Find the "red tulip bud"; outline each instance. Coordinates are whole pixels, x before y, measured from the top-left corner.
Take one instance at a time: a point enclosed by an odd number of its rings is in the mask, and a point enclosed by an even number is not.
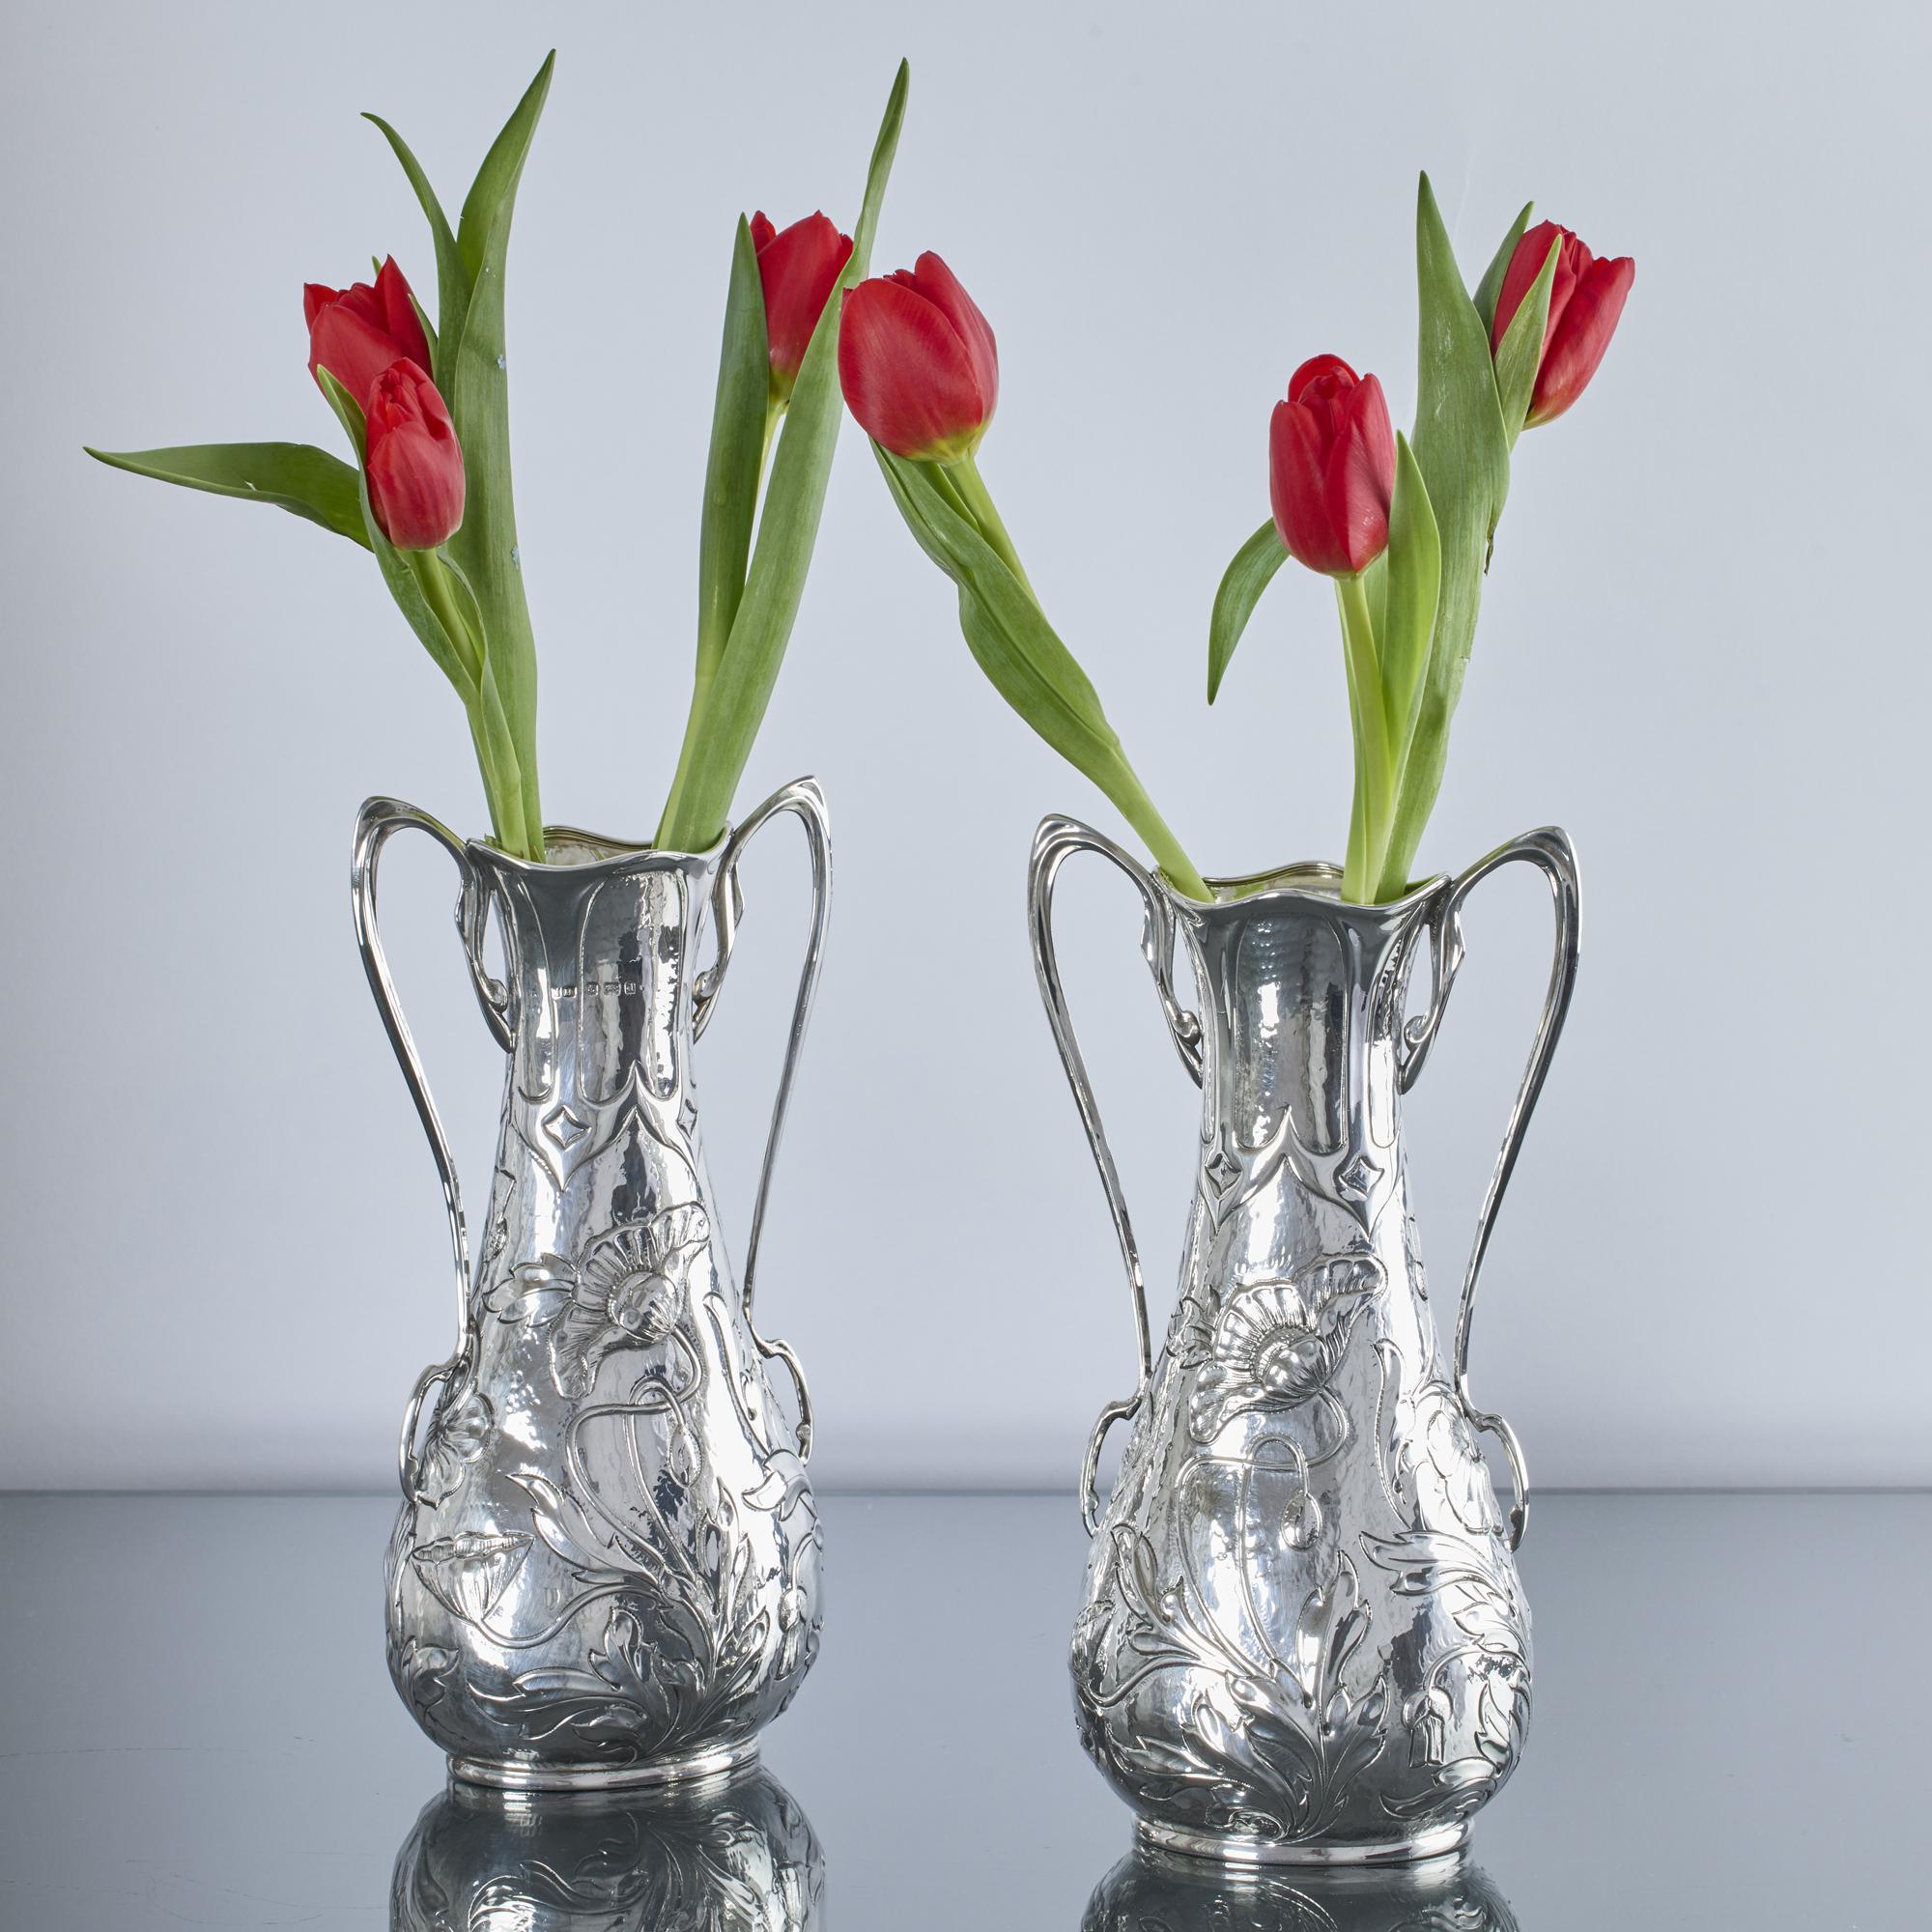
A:
[[[366,472],[370,500],[378,523],[390,543],[400,550],[428,551],[443,543],[462,524],[466,494],[464,458],[442,398],[422,367],[403,357],[383,371],[369,387],[366,404]]]
[[[1546,263],[1552,243],[1561,238],[1539,366],[1525,426],[1549,422],[1569,409],[1587,386],[1607,350],[1634,277],[1633,258],[1597,259],[1573,232],[1546,220],[1523,235],[1513,253],[1500,291],[1492,332],[1493,352]]]
[[[1374,375],[1359,379],[1340,357],[1320,355],[1301,365],[1290,381],[1287,400],[1275,406],[1270,427],[1270,483],[1274,521],[1285,547],[1306,566],[1333,577],[1360,574],[1386,547],[1396,457],[1394,435],[1382,388]]]
[[[414,307],[409,284],[392,257],[385,259],[373,286],[357,283],[341,292],[319,284],[304,285],[304,314],[310,335],[309,369],[312,377],[319,366],[327,369],[354,398],[365,398],[376,380],[399,358],[407,358],[424,370],[430,366],[431,355],[423,327]]]
[[[994,413],[999,388],[996,340],[984,317],[939,256],[928,251],[920,256],[914,269],[868,280],[849,292],[844,300],[838,353],[841,386],[852,414],[874,440],[900,457],[950,465],[975,452]]]
[[[771,394],[780,405],[787,403],[814,329],[833,288],[850,257],[853,243],[823,213],[815,213],[779,232],[762,212],[753,213],[750,224],[762,286],[769,347]]]

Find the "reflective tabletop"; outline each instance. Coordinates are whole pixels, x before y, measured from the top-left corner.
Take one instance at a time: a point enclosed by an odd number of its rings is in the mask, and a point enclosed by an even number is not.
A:
[[[1595,1932],[1595,1928],[1905,1928],[1932,1924],[1926,1883],[1926,1623],[1932,1607],[1932,1495],[1543,1495],[1521,1563],[1536,1620],[1536,1707],[1522,1769],[1477,1823],[1467,1860],[1390,1873],[1224,1880],[1208,1869],[1134,1859],[1129,1820],[1077,1747],[1065,1661],[1085,1548],[1072,1499],[1030,1496],[826,1497],[828,1605],[824,1650],[795,1707],[769,1732],[760,1774],[680,1800],[508,1801],[446,1786],[441,1760],[394,1697],[383,1660],[380,1567],[394,1505],[385,1497],[0,1497],[0,1926],[71,1932],[147,1925],[615,1932],[1045,1928],[1053,1932]]]

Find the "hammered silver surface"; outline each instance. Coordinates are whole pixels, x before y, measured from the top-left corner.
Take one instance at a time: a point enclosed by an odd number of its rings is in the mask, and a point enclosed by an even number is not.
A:
[[[797,1690],[818,1648],[820,1528],[807,1473],[810,1405],[794,1355],[753,1326],[750,1289],[769,1174],[822,944],[829,879],[822,801],[809,780],[779,793],[708,855],[661,854],[564,830],[550,833],[550,863],[530,865],[451,837],[412,808],[373,799],[359,824],[354,887],[365,965],[442,1175],[461,1305],[455,1352],[421,1378],[405,1420],[400,1460],[404,1494],[387,1559],[387,1656],[397,1691],[461,1776],[514,1788],[660,1781],[707,1775],[742,1758]],[[724,979],[739,919],[735,864],[747,837],[781,810],[805,819],[815,867],[812,932],[740,1290],[712,1201],[700,1132],[693,1052]],[[473,1264],[452,1164],[382,955],[376,918],[377,862],[385,838],[410,827],[440,838],[464,880],[457,920],[485,1018],[508,1056],[496,1168]],[[788,1421],[766,1371],[775,1359],[791,1373],[801,1416]],[[494,919],[506,961],[500,982],[486,970],[482,944]]]
[[[1031,900],[1039,980],[1127,1261],[1144,1373],[1133,1397],[1105,1410],[1088,1456],[1085,1488],[1095,1539],[1070,1655],[1081,1741],[1155,1844],[1235,1861],[1314,1863],[1396,1861],[1451,1851],[1519,1762],[1532,1695],[1529,1614],[1513,1556],[1527,1508],[1520,1454],[1505,1423],[1473,1407],[1465,1382],[1467,1329],[1483,1248],[1566,1010],[1576,964],[1576,867],[1563,835],[1545,830],[1501,849],[1457,880],[1433,881],[1387,906],[1343,904],[1330,868],[1305,866],[1253,880],[1219,882],[1213,904],[1185,900],[1088,827],[1049,818],[1036,844]],[[1557,891],[1557,960],[1541,1028],[1484,1210],[1460,1302],[1437,1310],[1408,1206],[1399,1096],[1421,1071],[1461,960],[1459,908],[1479,879],[1515,859],[1538,865]],[[1099,852],[1135,880],[1147,910],[1144,948],[1180,1057],[1203,1088],[1200,1156],[1175,1315],[1152,1361],[1137,1247],[1060,986],[1049,918],[1057,869],[1077,851]],[[1115,1420],[1134,1423],[1110,1500],[1096,1513],[1092,1491],[1101,1436]],[[1478,1436],[1486,1429],[1502,1438],[1517,1475],[1514,1507],[1498,1507]],[[1186,948],[1201,1010],[1182,1010],[1172,985],[1177,940]],[[1410,980],[1425,955],[1432,965],[1423,1010],[1407,1018]]]

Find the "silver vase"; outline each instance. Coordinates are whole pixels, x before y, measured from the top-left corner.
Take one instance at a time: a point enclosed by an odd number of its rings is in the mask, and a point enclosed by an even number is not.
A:
[[[821,1532],[805,1468],[810,1446],[810,1401],[795,1355],[753,1325],[753,1286],[771,1174],[822,952],[831,879],[823,801],[813,781],[784,788],[707,854],[662,853],[562,829],[547,833],[550,864],[518,862],[390,799],[371,799],[358,819],[353,884],[357,933],[370,982],[436,1158],[448,1212],[459,1297],[456,1350],[418,1380],[404,1420],[399,1464],[404,1497],[386,1566],[388,1659],[397,1690],[461,1778],[514,1788],[659,1783],[715,1776],[755,1752],[757,1733],[794,1694],[818,1647]],[[705,1172],[692,1061],[724,984],[742,913],[736,867],[750,838],[781,811],[804,821],[815,888],[810,931],[739,1285],[735,1282]],[[377,867],[384,841],[404,827],[429,832],[453,857],[463,881],[456,921],[485,1021],[509,1059],[493,1187],[473,1269],[452,1160],[377,937]],[[776,1361],[796,1389],[796,1425],[779,1407],[766,1371]],[[491,977],[482,949],[493,919],[503,938],[504,979]]]
[[[1096,1159],[1130,1280],[1142,1372],[1134,1395],[1104,1409],[1087,1454],[1082,1502],[1094,1536],[1071,1659],[1082,1741],[1155,1846],[1242,1862],[1390,1862],[1449,1853],[1518,1762],[1530,1709],[1529,1619],[1512,1554],[1524,1529],[1527,1494],[1521,1453],[1508,1424],[1473,1405],[1467,1381],[1470,1313],[1489,1235],[1568,1008],[1577,958],[1577,876],[1568,838],[1548,829],[1511,842],[1456,879],[1431,881],[1391,905],[1343,904],[1334,868],[1313,866],[1216,885],[1211,905],[1182,899],[1109,840],[1069,819],[1044,821],[1031,867],[1030,917],[1042,998]],[[1461,910],[1474,885],[1512,860],[1540,867],[1556,897],[1556,958],[1531,1057],[1483,1205],[1447,1350],[1441,1343],[1407,1204],[1400,1099],[1424,1067],[1462,959]],[[1050,900],[1060,866],[1081,849],[1104,854],[1135,880],[1147,908],[1144,947],[1178,1051],[1204,1093],[1200,1161],[1174,1320],[1154,1360],[1136,1242],[1065,1003],[1053,948]],[[1094,1493],[1102,1440],[1120,1420],[1134,1426],[1105,1511]],[[1501,1442],[1516,1490],[1507,1517],[1498,1509],[1478,1437]],[[1178,941],[1185,942],[1202,1010],[1184,1011],[1172,985]],[[1430,963],[1416,1016],[1406,1017],[1411,975],[1425,952]]]
[[[817,1932],[822,1923],[824,1859],[810,1823],[785,1788],[764,1774],[701,1782],[662,1794],[494,1793],[457,1782],[425,1808],[397,1856],[391,1886],[390,1932]]]

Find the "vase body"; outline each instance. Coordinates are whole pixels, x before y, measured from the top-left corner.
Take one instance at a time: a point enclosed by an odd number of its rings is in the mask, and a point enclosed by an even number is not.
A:
[[[1070,1657],[1082,1743],[1138,1817],[1143,1840],[1176,1851],[1249,1862],[1371,1863],[1437,1856],[1461,1844],[1469,1815],[1504,1783],[1520,1753],[1530,1707],[1530,1622],[1512,1553],[1524,1519],[1520,1454],[1505,1424],[1473,1408],[1464,1378],[1473,1266],[1461,1304],[1433,1301],[1408,1204],[1399,1099],[1426,1058],[1461,955],[1460,908],[1469,887],[1510,857],[1537,862],[1557,885],[1561,945],[1543,1027],[1478,1234],[1479,1255],[1564,1012],[1575,962],[1575,867],[1560,834],[1534,834],[1458,880],[1432,882],[1392,906],[1344,905],[1328,867],[1304,867],[1218,889],[1213,905],[1183,900],[1086,829],[1049,819],[1035,854],[1035,933],[1043,989],[1094,1145],[1136,1293],[1144,1375],[1134,1396],[1102,1415],[1085,1481],[1094,1544]],[[1080,848],[1101,849],[1141,882],[1149,912],[1147,950],[1181,1055],[1204,1091],[1200,1154],[1176,1310],[1157,1358],[1150,1348],[1137,1252],[1058,986],[1047,912],[1054,869]],[[1100,1439],[1112,1420],[1134,1424],[1109,1501],[1098,1510],[1092,1491]],[[1488,1428],[1504,1439],[1519,1485],[1515,1509],[1499,1508],[1478,1437]],[[1187,948],[1200,1011],[1182,1011],[1170,981],[1177,937]],[[1405,1018],[1415,966],[1432,962],[1421,1014]]]
[[[443,1174],[461,1299],[457,1350],[420,1380],[403,1428],[401,1507],[387,1557],[387,1660],[400,1695],[462,1778],[518,1788],[668,1782],[714,1776],[750,1756],[759,1731],[793,1696],[818,1647],[820,1530],[804,1463],[810,1448],[810,1402],[789,1349],[759,1336],[750,1314],[751,1252],[742,1289],[734,1276],[706,1175],[692,1058],[736,936],[736,860],[745,834],[781,809],[807,819],[818,887],[810,950],[791,1036],[795,1055],[814,980],[828,888],[821,806],[810,782],[789,788],[710,855],[663,854],[557,831],[543,866],[455,840],[410,809],[371,800],[358,840],[355,894],[366,964]],[[508,1060],[495,1175],[472,1265],[453,1169],[375,937],[375,862],[384,837],[406,825],[433,831],[456,856],[465,882],[457,917],[483,1010]],[[796,1378],[796,1424],[775,1399],[770,1362]],[[503,979],[490,978],[480,949],[491,922],[502,935]],[[794,1062],[788,1055],[767,1156],[766,1182]],[[752,1240],[754,1251],[766,1194],[761,1180]]]
[[[541,1793],[508,1799],[458,1781],[426,1807],[397,1856],[391,1886],[390,1932],[817,1932],[822,1925],[823,1856],[809,1822],[791,1796],[766,1774],[645,1795]]]

